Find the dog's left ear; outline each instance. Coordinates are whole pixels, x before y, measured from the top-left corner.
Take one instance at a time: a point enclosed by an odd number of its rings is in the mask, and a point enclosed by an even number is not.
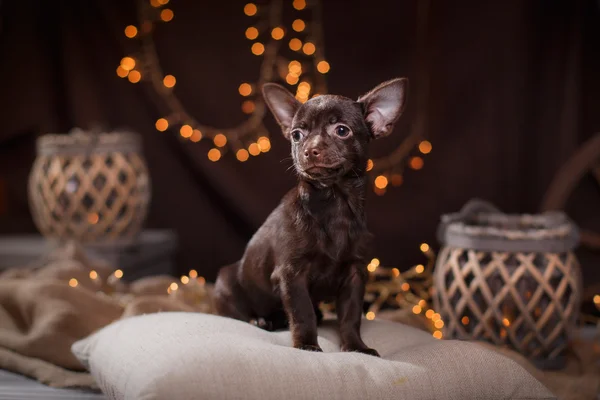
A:
[[[358,102],[363,104],[365,112],[365,119],[371,130],[372,135],[376,139],[389,135],[392,131],[395,123],[403,112],[408,90],[408,78],[398,78],[383,83],[358,99]]]
[[[272,112],[275,118],[279,124],[286,139],[290,140],[290,131],[292,122],[297,110],[301,104],[295,97],[295,96],[282,86],[274,83],[265,83],[262,88],[263,96],[267,105]]]

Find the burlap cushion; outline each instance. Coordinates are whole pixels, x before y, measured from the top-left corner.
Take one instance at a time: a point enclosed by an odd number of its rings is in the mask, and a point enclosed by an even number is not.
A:
[[[283,399],[287,400],[302,399],[428,399],[545,399],[554,397],[545,387],[515,362],[477,344],[457,341],[436,340],[424,332],[398,323],[379,321],[364,321],[362,331],[365,342],[380,352],[382,359],[357,353],[339,353],[339,338],[333,323],[319,329],[319,342],[325,353],[306,352],[292,348],[289,332],[270,333],[238,321],[207,314],[171,312],[145,315],[123,319],[74,344],[72,351],[89,369],[100,387],[110,399]]]

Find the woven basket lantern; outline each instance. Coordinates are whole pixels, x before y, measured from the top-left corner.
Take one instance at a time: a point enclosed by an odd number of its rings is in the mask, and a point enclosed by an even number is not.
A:
[[[485,340],[500,346],[508,346],[524,355],[541,368],[551,369],[563,367],[565,355],[580,309],[582,286],[580,269],[576,258],[572,251],[578,242],[578,230],[564,213],[555,212],[536,215],[505,215],[490,204],[476,199],[466,205],[460,213],[443,216],[438,235],[443,246],[437,259],[434,274],[434,305],[444,320],[444,335],[449,338]]]
[[[37,157],[29,178],[29,201],[35,223],[44,236],[62,241],[74,240],[80,243],[100,244],[109,243],[129,243],[134,241],[146,217],[150,198],[150,180],[142,153],[139,135],[126,132],[104,133],[87,133],[80,130],[75,130],[69,134],[56,135],[51,134],[40,137],[37,143]]]

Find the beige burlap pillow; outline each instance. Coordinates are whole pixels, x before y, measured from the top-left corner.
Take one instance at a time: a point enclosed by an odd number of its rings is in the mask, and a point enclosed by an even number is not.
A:
[[[112,399],[175,399],[179,400],[196,399],[338,399],[343,400],[362,399],[462,399],[548,399],[554,397],[545,387],[515,362],[479,345],[465,342],[437,340],[426,333],[398,323],[379,321],[364,321],[362,331],[365,342],[380,352],[382,358],[353,353],[341,353],[335,325],[329,324],[319,329],[319,342],[325,353],[313,353],[292,348],[289,332],[270,333],[238,321],[207,314],[174,312],[143,315],[121,320],[74,344],[72,351],[88,368],[105,394]]]

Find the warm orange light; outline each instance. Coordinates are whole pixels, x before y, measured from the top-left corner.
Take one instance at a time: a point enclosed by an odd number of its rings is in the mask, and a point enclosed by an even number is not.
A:
[[[367,171],[373,170],[372,169],[374,165],[373,161],[370,159],[368,159],[366,168],[366,172]]]
[[[300,39],[296,38],[294,38],[290,40],[289,45],[290,49],[295,51],[299,51],[302,47],[302,43]]]
[[[183,125],[180,129],[180,135],[185,138],[189,138],[192,136],[193,132],[193,128],[189,125]]]
[[[136,27],[132,25],[130,25],[126,27],[124,31],[127,38],[133,38],[137,35],[138,31]]]
[[[284,31],[281,27],[275,27],[271,32],[271,36],[276,40],[281,40],[284,36],[285,32]]]
[[[425,252],[429,251],[430,247],[427,243],[422,243],[420,246],[420,250],[425,253]]]
[[[209,160],[214,162],[218,161],[221,157],[221,153],[218,149],[214,148],[210,150],[209,149],[208,156]]]
[[[310,42],[308,42],[304,44],[302,49],[305,54],[310,55],[314,54],[316,50],[316,48],[314,44]]]
[[[304,30],[306,26],[306,25],[304,21],[300,19],[297,19],[293,21],[292,25],[292,29],[297,32],[300,32]]]
[[[95,270],[91,270],[89,274],[90,279],[94,280],[98,278],[98,274]]]
[[[157,8],[161,6],[161,4],[159,0],[150,0],[150,4],[154,7]]]
[[[418,305],[422,307],[423,308],[425,308],[427,304],[425,300],[424,299],[420,299],[422,300],[419,300]]]
[[[97,224],[99,220],[99,215],[96,213],[90,213],[88,216],[88,222],[91,224]]]
[[[404,291],[408,291],[410,289],[410,285],[406,282],[401,285],[401,289]]]
[[[292,60],[288,65],[288,69],[290,74],[298,76],[302,73],[302,67],[300,62],[296,60]]]
[[[293,3],[293,7],[297,10],[303,10],[306,6],[306,1],[304,0],[294,0]]]
[[[469,317],[467,316],[463,316],[461,320],[462,324],[464,325],[468,325],[470,321]]]
[[[248,29],[247,27],[245,34],[247,39],[252,40],[256,39],[258,37],[259,33],[258,29],[254,27],[249,27]]]
[[[196,129],[194,129],[190,138],[191,141],[194,142],[199,142],[202,138],[202,134],[200,130]]]
[[[504,318],[503,317],[502,322],[505,327],[509,327],[510,325],[511,324],[509,319],[508,318]]]
[[[423,273],[424,271],[424,266],[420,264],[415,267],[415,272],[419,274]]]
[[[247,114],[251,114],[255,109],[255,104],[253,101],[249,100],[242,102],[242,111]]]
[[[398,186],[402,185],[403,181],[403,176],[399,174],[393,174],[391,177],[391,184],[394,186]]]
[[[181,276],[180,281],[181,279],[181,281],[184,285],[190,282],[188,281],[190,280],[188,276]]]
[[[437,339],[442,339],[443,336],[441,331],[437,330],[433,332],[433,337]]]
[[[174,16],[174,14],[172,10],[168,9],[163,9],[160,14],[160,16],[163,21],[168,22],[172,20]]]
[[[441,315],[438,313],[434,313],[431,318],[434,322],[439,320],[441,319]]]
[[[197,278],[198,274],[196,270],[192,269],[193,270],[190,270],[189,274],[188,274],[190,278],[194,279]]]
[[[141,79],[141,74],[139,71],[135,70],[132,70],[129,72],[128,79],[131,83],[138,83]]]
[[[309,83],[305,81],[302,81],[298,86],[298,91],[301,92],[307,93],[310,92],[311,87]]]
[[[157,0],[160,5],[165,5],[169,3],[169,0]]]
[[[252,87],[250,84],[246,83],[242,83],[239,87],[238,90],[241,96],[249,96],[252,92]]]
[[[113,273],[116,278],[120,279],[122,278],[124,274],[122,270],[120,269],[118,269],[113,272],[115,273]]]
[[[198,285],[199,283],[201,286],[205,285],[206,281],[204,277],[201,276],[197,278]]]
[[[218,147],[223,147],[225,146],[227,142],[227,138],[224,134],[220,133],[216,135],[213,140],[214,144]]]
[[[374,258],[371,260],[371,264],[376,265],[374,266],[379,266],[380,264],[380,260],[378,258]]]
[[[116,72],[119,77],[124,78],[128,76],[129,71],[125,69],[121,66],[121,65],[117,67]]]
[[[163,79],[163,83],[165,87],[170,88],[174,87],[176,83],[176,78],[172,75],[166,75]]]
[[[263,136],[261,137],[259,137],[257,141],[257,144],[261,152],[268,152],[271,148],[270,140],[267,137]]]
[[[600,304],[600,295],[596,294],[595,296],[594,294],[593,301],[596,305]]]
[[[365,316],[367,320],[374,320],[375,318],[375,313],[371,311],[367,312]]]
[[[253,54],[258,56],[259,55],[263,54],[265,49],[263,44],[258,42],[252,45],[251,50]]]
[[[421,306],[417,305],[415,305],[414,307],[413,305],[412,312],[415,314],[420,314],[422,310]]]
[[[164,118],[161,118],[156,121],[155,126],[157,130],[162,132],[167,130],[169,125],[168,121]]]
[[[385,189],[388,184],[388,180],[385,176],[381,175],[380,175],[376,177],[375,182],[374,182],[376,187],[380,189]]]
[[[425,314],[428,319],[432,319],[431,318],[434,313],[435,312],[431,309],[430,309],[428,310],[427,310]]]
[[[236,157],[240,162],[244,162],[248,160],[249,156],[249,154],[247,150],[245,149],[239,149],[236,153]]]
[[[398,277],[400,275],[400,271],[396,268],[393,268],[392,270],[392,274],[394,277]]]
[[[317,65],[317,69],[320,73],[324,74],[330,71],[330,66],[328,62],[326,61],[320,61]]]
[[[435,328],[440,329],[444,326],[444,324],[443,320],[440,319],[440,320],[435,321],[434,324]]]
[[[419,170],[423,168],[424,162],[422,158],[417,156],[410,158],[409,165],[410,167],[415,170]]]
[[[258,10],[257,6],[253,3],[249,3],[245,5],[244,9],[244,13],[248,16],[252,16],[256,14]]]
[[[377,265],[375,265],[371,263],[367,265],[367,269],[369,272],[373,272],[377,269]]]
[[[419,144],[419,151],[424,154],[428,154],[431,152],[432,148],[432,146],[430,142],[425,140]]]
[[[171,283],[169,288],[173,291],[174,291],[178,290],[179,286],[176,282],[172,282],[174,283]]]
[[[121,61],[121,67],[126,70],[129,71],[135,68],[136,63],[134,59],[130,57],[123,57]]]
[[[286,82],[291,85],[296,85],[294,84],[298,83],[299,79],[297,75],[289,74],[286,77]]]
[[[255,156],[259,155],[261,151],[257,143],[251,143],[248,148],[249,153],[253,156]]]
[[[77,287],[78,285],[78,280],[74,278],[71,278],[69,281],[69,286],[73,287]]]

